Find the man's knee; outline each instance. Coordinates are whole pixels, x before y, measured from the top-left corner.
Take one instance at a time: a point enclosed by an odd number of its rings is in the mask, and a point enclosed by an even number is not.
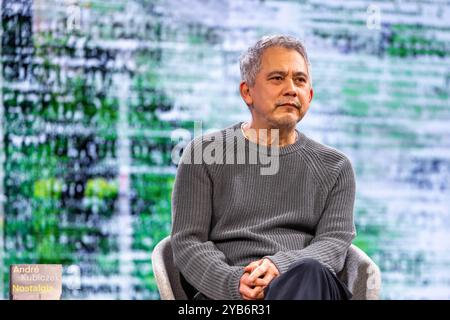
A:
[[[316,293],[319,287],[321,289],[321,282],[317,280],[322,279],[326,267],[317,260],[310,258],[305,258],[297,261],[292,264],[285,273],[274,279],[265,290],[265,296],[269,299],[296,299],[290,294],[294,294],[295,298],[299,294],[304,297],[309,296],[310,292]]]

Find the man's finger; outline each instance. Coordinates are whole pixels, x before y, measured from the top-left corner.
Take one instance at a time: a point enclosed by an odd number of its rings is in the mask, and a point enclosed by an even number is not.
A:
[[[265,275],[262,279],[257,279],[261,281],[259,281],[259,285],[266,286],[270,284],[272,280],[276,278],[278,275],[274,273],[269,271]]]
[[[264,260],[264,264],[265,263],[269,265],[269,270],[273,270],[271,271],[277,276],[279,275],[279,271],[275,264],[269,259],[265,258]]]
[[[263,278],[257,278],[256,280],[252,281],[250,281],[248,277],[247,277],[243,279],[243,283],[249,286],[250,287],[261,286],[265,286],[269,283]]]
[[[268,282],[265,278],[258,278],[252,282],[251,281],[251,285],[261,287],[261,286],[264,287],[268,285],[269,284],[269,280]]]
[[[244,298],[250,299],[251,291],[251,289],[247,286],[241,286],[239,291],[243,298],[246,299]]]
[[[263,260],[264,259],[259,259],[261,260],[254,261],[252,262],[243,269],[247,272],[251,272],[250,273],[255,269],[262,264]]]
[[[262,276],[267,272],[269,265],[265,263],[262,264],[254,270],[253,271],[250,275],[249,278],[250,281],[254,281],[258,278]]]
[[[256,286],[265,286],[267,285],[267,281],[262,278],[258,278],[254,281],[250,281],[249,278],[249,273],[245,272],[241,278],[241,282],[246,285],[252,288]]]
[[[255,299],[258,300],[262,300],[264,297],[264,291],[265,287],[257,286],[259,287],[255,287],[254,292],[253,290],[255,297]]]
[[[260,263],[261,259],[260,261],[256,261],[251,263],[244,268],[245,273],[246,272],[250,272],[250,273],[255,269],[262,263]]]
[[[246,300],[255,300],[260,294],[261,290],[263,290],[262,287],[259,287],[251,288],[245,285],[241,286],[239,291],[242,297]]]
[[[257,300],[263,300],[264,298],[264,290],[262,290],[258,295],[256,299]]]

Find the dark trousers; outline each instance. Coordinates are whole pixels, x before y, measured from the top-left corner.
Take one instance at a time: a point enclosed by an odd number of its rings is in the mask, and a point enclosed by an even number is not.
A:
[[[298,261],[289,267],[287,271],[276,278],[265,288],[264,293],[265,300],[346,300],[351,299],[352,295],[344,283],[339,279],[326,267],[316,260],[308,258]]]
[[[276,278],[265,288],[264,293],[265,300],[346,300],[351,299],[352,295],[344,283],[337,278],[329,269],[316,260],[307,258],[295,262],[287,271]],[[200,300],[208,298],[202,294],[187,282],[181,274],[181,283],[189,299]]]

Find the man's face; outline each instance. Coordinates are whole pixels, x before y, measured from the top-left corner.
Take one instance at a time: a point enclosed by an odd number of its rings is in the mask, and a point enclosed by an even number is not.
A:
[[[313,90],[311,86],[307,66],[303,57],[295,50],[282,47],[270,47],[263,52],[261,63],[261,68],[257,75],[253,86],[249,86],[244,82],[241,83],[240,88],[241,95],[245,101],[251,108],[254,126],[258,128],[292,128],[301,120],[306,113],[313,96]]]

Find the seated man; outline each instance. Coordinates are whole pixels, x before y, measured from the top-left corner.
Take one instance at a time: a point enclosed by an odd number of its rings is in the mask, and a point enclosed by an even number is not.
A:
[[[190,298],[203,299],[349,299],[352,295],[336,275],[343,267],[347,251],[356,233],[353,218],[353,210],[355,195],[355,180],[351,162],[341,152],[312,140],[296,129],[296,125],[305,116],[313,96],[308,57],[302,43],[290,36],[273,36],[263,38],[242,55],[240,62],[241,74],[240,92],[251,113],[251,121],[238,123],[222,130],[194,138],[184,150],[178,169],[172,197],[173,222],[171,238],[175,265],[181,272],[183,285]]]

